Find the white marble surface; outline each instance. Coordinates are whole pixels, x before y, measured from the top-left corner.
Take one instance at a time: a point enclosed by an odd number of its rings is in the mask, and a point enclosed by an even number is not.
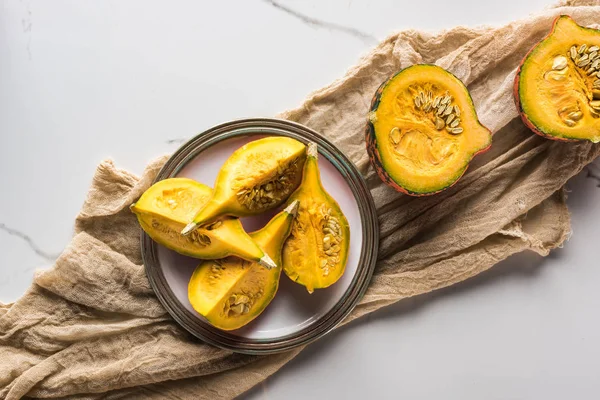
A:
[[[287,0],[277,4],[261,0],[152,2],[146,1],[0,0],[0,293],[0,301],[12,302],[28,288],[34,269],[49,266],[72,236],[72,224],[98,161],[110,156],[118,165],[140,173],[148,159],[173,151],[181,140],[222,121],[247,116],[270,116],[300,103],[307,94],[337,78],[377,41],[397,29],[418,28],[434,31],[458,25],[502,24],[548,6],[548,1],[507,0],[499,2],[459,0],[450,1]],[[544,258],[528,254],[512,257],[489,272],[460,285],[398,304],[335,332],[310,347],[275,376],[245,396],[250,399],[359,398],[462,399],[532,399],[597,398],[600,391],[599,369],[600,345],[598,242],[600,235],[600,165],[573,178],[569,185],[574,234],[565,247]],[[598,177],[585,178],[590,171]]]

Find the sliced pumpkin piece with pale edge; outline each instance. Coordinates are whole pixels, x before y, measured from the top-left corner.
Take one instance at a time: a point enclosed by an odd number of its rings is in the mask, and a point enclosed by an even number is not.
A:
[[[246,144],[235,151],[225,162],[221,168],[215,182],[213,195],[203,208],[198,210],[192,221],[183,229],[182,234],[187,235],[199,226],[209,223],[221,216],[227,215],[239,217],[257,215],[281,205],[300,184],[302,168],[305,160],[306,146],[293,138],[272,136],[256,140]]]
[[[211,197],[212,193],[211,188],[193,180],[185,178],[170,178],[158,182],[151,186],[130,208],[135,213],[142,228],[153,240],[170,249],[184,255],[202,259],[217,259],[233,255],[252,261],[258,262],[268,268],[274,268],[275,264],[271,259],[250,237],[244,230],[239,219],[226,217],[194,231],[191,235],[184,236],[179,233],[191,219],[197,210],[205,205]]]
[[[292,225],[292,232],[284,247],[283,254],[283,267],[285,272],[290,279],[306,287],[307,291],[311,293],[316,289],[325,288],[335,283],[343,275],[348,257],[350,238],[350,231],[348,222],[339,205],[324,189],[320,177],[317,146],[315,143],[309,143],[300,187],[291,195],[288,201],[300,201],[300,206],[297,217]]]
[[[291,226],[298,208],[298,200],[289,205],[286,209],[278,214],[263,228],[250,234],[253,240],[261,246],[274,261],[277,267],[270,270],[266,269],[255,263],[248,262],[235,257],[203,262],[196,268],[188,285],[188,297],[193,308],[207,319],[213,326],[225,330],[237,329],[247,324],[261,314],[274,297],[277,291],[281,272],[281,249],[291,230]]]

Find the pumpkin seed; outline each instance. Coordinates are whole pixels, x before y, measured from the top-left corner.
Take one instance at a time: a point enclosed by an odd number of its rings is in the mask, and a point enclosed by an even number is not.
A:
[[[233,313],[238,315],[243,313],[244,307],[244,305],[242,304],[239,304],[232,306],[230,309]]]
[[[570,49],[570,55],[573,60],[577,57],[577,51],[576,46],[572,46]]]
[[[554,59],[552,68],[555,70],[561,70],[567,67],[567,61],[566,57],[562,56],[558,56],[554,58]]]
[[[586,54],[582,55],[578,60],[579,61],[583,61],[588,59],[590,57]]]
[[[457,128],[453,128],[451,132],[451,133],[457,135],[455,134],[459,134],[463,132],[463,128],[459,128],[461,127]]]
[[[568,118],[574,121],[576,121],[580,120],[583,116],[584,115],[580,112],[572,112],[568,114]]]
[[[453,107],[450,105],[448,105],[443,114],[445,116],[447,116],[451,114],[453,110]]]
[[[205,229],[209,230],[213,230],[219,228],[222,224],[223,222],[220,220],[218,220],[206,226]]]
[[[440,102],[441,98],[438,96],[436,96],[433,102],[433,108],[437,108]]]
[[[578,55],[579,53],[580,55],[584,53],[587,47],[587,44],[582,44],[584,45],[581,45],[578,51]]]
[[[250,300],[248,296],[242,294],[242,295],[237,296],[237,299],[236,299],[234,304],[245,304],[249,302]]]
[[[444,104],[440,104],[438,108],[437,115],[440,116],[442,115],[446,107],[446,105]]]
[[[593,60],[594,59],[598,56],[598,52],[596,51],[594,51],[589,53],[589,59]]]
[[[421,105],[421,103],[420,96],[419,98],[418,96],[414,98],[414,103],[417,109],[420,109]]]
[[[455,117],[455,115],[453,114],[449,114],[445,122],[448,125],[450,125],[454,119]]]
[[[571,127],[575,126],[576,123],[570,119],[565,119],[564,121],[567,126]]]
[[[584,60],[581,60],[576,63],[577,66],[579,67],[583,67],[589,64],[590,62],[590,60],[586,60],[588,59]]]
[[[461,114],[460,109],[457,104],[456,106],[455,104],[454,108],[454,112],[458,118]]]
[[[398,144],[400,141],[401,136],[400,131],[398,127],[394,127],[390,132],[390,140],[391,140],[393,144]]]
[[[600,50],[600,47],[593,45],[595,46],[591,46],[588,50],[590,53],[597,52]]]
[[[444,128],[445,124],[444,120],[438,117],[436,117],[435,120],[435,128],[438,130],[440,130]]]
[[[450,125],[451,128],[453,128],[457,127],[460,121],[458,118],[453,121],[452,122]]]

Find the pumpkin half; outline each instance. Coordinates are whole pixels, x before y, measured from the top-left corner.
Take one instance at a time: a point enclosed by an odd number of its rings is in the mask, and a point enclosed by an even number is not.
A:
[[[570,16],[562,15],[555,20],[552,31],[528,53],[522,62],[515,77],[514,92],[516,104],[522,119],[526,125],[536,133],[547,138],[557,140],[589,140],[595,143],[600,141],[600,56],[600,31],[579,26]]]
[[[405,68],[380,86],[373,99],[366,132],[367,149],[373,166],[382,180],[397,191],[416,196],[435,194],[451,186],[462,176],[475,155],[488,149],[491,144],[491,132],[479,122],[470,94],[462,82],[452,74],[438,66],[422,64]]]

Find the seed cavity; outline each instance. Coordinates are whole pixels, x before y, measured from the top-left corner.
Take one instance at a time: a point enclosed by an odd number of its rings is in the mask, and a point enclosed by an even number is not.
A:
[[[600,106],[597,102],[600,98],[600,80],[598,75],[600,72],[600,47],[595,45],[591,46],[585,43],[584,44],[571,46],[566,53],[567,57],[561,55],[557,56],[553,59],[552,72],[547,72],[545,76],[548,80],[553,80],[559,82],[566,80],[569,65],[568,60],[572,60],[574,71],[578,71],[581,78],[585,81],[586,91],[588,94],[590,114],[595,118],[600,117]],[[566,126],[573,127],[582,119],[584,114],[580,108],[582,106],[580,101],[574,98],[565,96],[566,91],[570,89],[566,88],[550,89],[550,93],[556,100],[556,102],[562,105],[569,100],[571,104],[559,108],[558,113],[563,122]],[[588,86],[591,79],[591,88]]]
[[[330,272],[333,267],[334,269],[339,261],[339,254],[341,250],[340,244],[342,241],[342,229],[338,218],[332,215],[334,211],[328,205],[322,204],[319,209],[320,224],[323,235],[322,244],[323,252],[322,257],[319,262],[319,266],[323,271],[323,276],[327,276]]]
[[[228,317],[233,317],[247,314],[250,310],[256,299],[257,299],[262,295],[262,291],[259,291],[255,296],[245,293],[238,293],[232,294],[228,300],[224,304],[223,308],[224,314]]]
[[[290,162],[286,165],[280,165],[275,176],[268,180],[252,187],[243,187],[237,191],[237,198],[240,204],[252,211],[269,209],[280,203],[283,199],[288,197],[294,187],[294,184],[298,170],[297,165],[298,161],[297,159]]]
[[[452,103],[453,98],[447,92],[441,95],[434,96],[432,91],[428,91],[426,97],[421,90],[413,99],[416,108],[427,113],[432,112],[432,122],[436,130],[440,131],[445,128],[451,134],[456,135],[462,133],[464,128],[459,127],[461,111],[458,105]],[[390,133],[391,140],[394,144],[398,144],[400,140],[399,136],[396,142],[392,136],[396,127]],[[566,57],[564,57],[565,66],[567,62]]]

